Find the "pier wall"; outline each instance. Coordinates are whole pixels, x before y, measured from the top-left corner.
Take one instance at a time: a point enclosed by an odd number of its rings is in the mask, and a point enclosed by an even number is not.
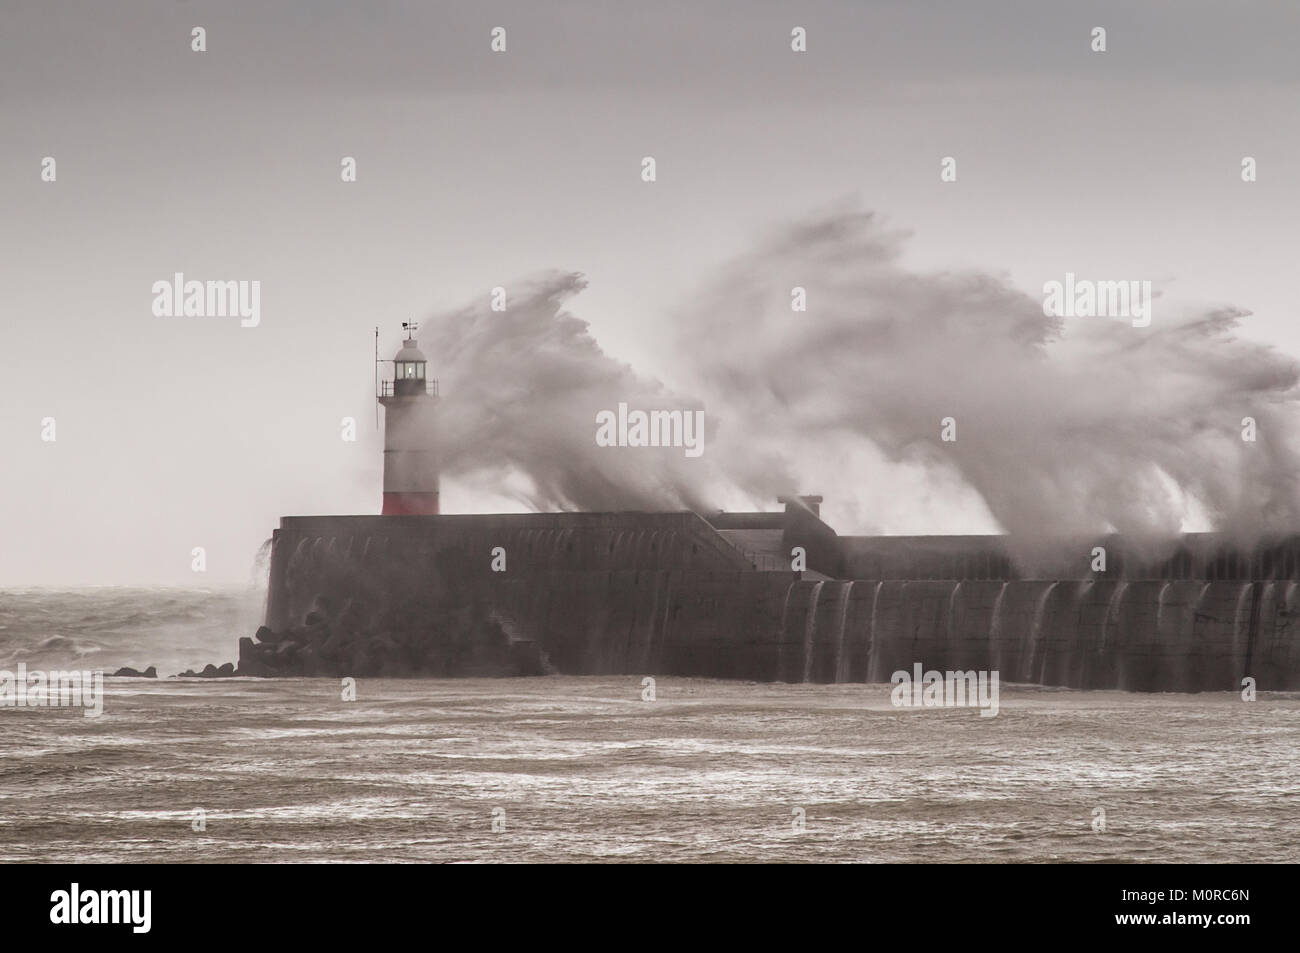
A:
[[[1002,681],[1080,688],[1155,691],[1240,691],[1242,676],[1254,676],[1260,690],[1300,690],[1300,592],[1294,580],[811,579],[789,572],[756,571],[703,521],[690,514],[560,514],[519,516],[286,518],[274,537],[267,622],[272,629],[292,629],[314,612],[320,625],[335,626],[340,619],[364,620],[364,631],[390,634],[429,671],[465,675],[453,659],[475,657],[475,640],[497,640],[504,675],[514,670],[578,674],[675,675],[794,682],[882,682],[920,662],[926,669],[999,671]],[[492,571],[493,549],[504,549],[506,571]]]

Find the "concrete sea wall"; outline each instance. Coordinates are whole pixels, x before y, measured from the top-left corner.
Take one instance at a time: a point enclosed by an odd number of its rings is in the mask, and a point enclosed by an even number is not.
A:
[[[703,522],[689,514],[563,514],[519,517],[357,518],[286,519],[274,539],[267,625],[278,633],[305,625],[300,641],[317,646],[294,672],[361,675],[366,665],[383,674],[508,674],[514,672],[701,676],[789,682],[880,682],[920,662],[926,669],[999,671],[1002,680],[1079,688],[1157,691],[1239,691],[1243,675],[1254,676],[1261,690],[1300,690],[1300,590],[1288,580],[985,580],[803,579],[792,573],[754,571]],[[276,644],[269,634],[267,644],[241,643],[240,671],[276,675]],[[492,553],[498,546],[505,552],[505,571],[492,571]]]

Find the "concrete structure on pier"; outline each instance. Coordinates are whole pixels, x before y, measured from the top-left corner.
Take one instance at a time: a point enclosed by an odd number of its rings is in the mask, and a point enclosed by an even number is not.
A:
[[[1285,537],[1243,553],[1211,534],[1187,536],[1164,559],[1140,561],[1116,538],[1100,541],[1110,554],[1107,572],[1090,571],[1091,545],[1081,545],[1057,576],[1038,579],[1018,571],[1003,537],[840,537],[801,499],[774,513],[567,513],[518,515],[290,517],[274,533],[267,627],[321,648],[280,671],[268,646],[242,640],[240,670],[246,674],[665,674],[798,682],[882,681],[920,661],[928,668],[998,670],[1003,681],[1074,687],[1165,691],[1240,690],[1242,677],[1256,677],[1260,690],[1300,690],[1300,537]],[[793,547],[807,552],[807,572],[789,570]]]

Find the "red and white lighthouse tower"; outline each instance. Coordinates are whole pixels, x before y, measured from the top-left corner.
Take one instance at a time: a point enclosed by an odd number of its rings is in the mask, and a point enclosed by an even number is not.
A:
[[[415,339],[416,323],[403,323],[407,336],[392,362],[394,369],[393,378],[379,380],[377,398],[385,408],[383,490],[382,515],[437,515],[439,511],[439,478],[435,450],[434,412],[438,393],[437,381],[427,378],[427,362]]]

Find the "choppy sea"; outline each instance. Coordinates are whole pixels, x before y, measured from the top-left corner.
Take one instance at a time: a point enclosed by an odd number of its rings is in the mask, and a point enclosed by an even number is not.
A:
[[[339,679],[106,679],[103,715],[87,719],[80,709],[0,707],[0,860],[41,862],[674,861],[914,862],[1065,861],[1295,862],[1300,859],[1300,695],[1262,693],[1250,703],[1231,693],[1190,695],[1083,692],[1004,684],[998,717],[982,719],[976,709],[893,708],[888,685],[769,684],[659,677],[647,702],[641,677],[543,677],[515,679],[359,680],[349,701]],[[155,664],[161,676],[235,659],[237,639],[257,627],[262,609],[260,592],[121,589],[0,591],[0,668],[113,670]]]

